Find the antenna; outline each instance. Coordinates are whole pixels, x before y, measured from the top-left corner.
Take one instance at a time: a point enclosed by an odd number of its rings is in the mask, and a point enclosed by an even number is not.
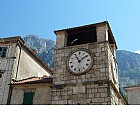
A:
[[[106,17],[106,22],[107,20],[107,15]]]

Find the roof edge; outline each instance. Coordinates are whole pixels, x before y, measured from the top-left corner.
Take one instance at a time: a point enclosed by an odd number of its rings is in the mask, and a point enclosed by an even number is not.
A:
[[[87,27],[94,26],[104,25],[108,23],[108,25],[109,25],[108,21],[102,21],[104,22],[99,22],[97,23],[84,25],[70,28],[63,29],[57,30],[54,31],[55,35],[57,32],[67,31],[70,30],[83,28]]]
[[[131,85],[123,87],[126,89],[129,88],[140,87],[140,84],[135,84],[137,85]]]
[[[0,43],[4,43],[3,44],[5,43],[6,44],[14,42],[15,44],[18,40],[19,41],[23,44],[25,43],[24,39],[20,36],[14,36],[14,37],[0,38]]]
[[[52,84],[53,82],[53,77],[48,76],[50,77],[37,77],[33,76],[35,77],[30,77],[19,80],[13,80],[13,82],[8,85],[19,85],[32,84],[44,84],[44,83],[48,84]]]

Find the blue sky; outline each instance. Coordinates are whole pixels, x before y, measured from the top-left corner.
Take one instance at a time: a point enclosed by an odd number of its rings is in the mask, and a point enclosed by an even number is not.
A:
[[[107,19],[109,22],[115,38],[119,49],[121,50],[136,51],[140,50],[140,44],[139,46],[140,36],[140,0],[0,0],[0,18],[1,16],[0,25],[0,38],[4,37],[15,36],[19,35],[23,37],[29,34],[35,34],[43,38],[51,39],[55,40],[56,38],[54,32],[54,30],[84,25],[90,24],[103,21]]]

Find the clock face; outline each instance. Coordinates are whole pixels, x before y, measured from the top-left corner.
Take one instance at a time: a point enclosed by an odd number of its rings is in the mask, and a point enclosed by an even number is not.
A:
[[[67,66],[69,71],[74,74],[82,74],[86,72],[91,68],[93,63],[93,59],[91,54],[88,50],[82,49],[84,50],[80,49],[82,50],[77,50],[71,53],[68,58],[67,62]]]

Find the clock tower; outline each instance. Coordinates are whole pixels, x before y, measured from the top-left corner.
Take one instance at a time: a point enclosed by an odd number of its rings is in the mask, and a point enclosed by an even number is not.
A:
[[[120,104],[126,104],[125,100],[119,91],[118,74],[118,65],[116,59],[116,52],[117,46],[115,40],[108,22],[107,21],[99,23],[89,25],[54,31],[57,36],[55,52],[54,65],[53,83],[52,100],[52,104],[91,104],[95,105]]]

